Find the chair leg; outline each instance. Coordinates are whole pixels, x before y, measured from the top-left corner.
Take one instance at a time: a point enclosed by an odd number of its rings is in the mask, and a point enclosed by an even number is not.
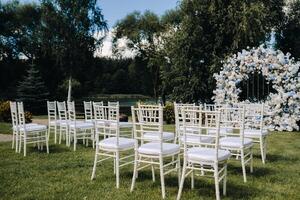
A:
[[[60,127],[59,140],[59,144],[61,144],[62,132],[62,127]]]
[[[13,133],[12,142],[12,149],[14,149],[15,143],[15,139],[16,135],[17,134]]]
[[[152,176],[152,181],[155,182],[155,171],[154,166],[155,165],[151,164]],[[153,162],[153,159],[151,159],[151,162]]]
[[[223,182],[223,195],[226,196],[226,192],[227,182],[227,163],[225,163],[224,175]]]
[[[217,163],[214,167],[214,171],[215,185],[216,199],[216,200],[220,200],[220,196],[219,185],[219,178],[218,171],[218,167]]]
[[[186,169],[186,162],[184,158],[183,168],[181,176],[180,184],[177,196],[177,200],[180,200],[182,193],[183,186],[184,184]]]
[[[137,178],[137,174],[138,160],[138,155],[137,150],[135,150],[134,167],[132,181],[130,192],[132,192],[134,188],[136,179]]]
[[[264,144],[264,161],[266,162],[267,146],[267,138],[265,137],[263,138]]]
[[[24,145],[23,143],[24,147],[23,146],[24,149],[24,158],[26,155],[26,138],[24,136]]]
[[[192,168],[191,177],[191,189],[194,189],[194,171]],[[193,168],[193,165],[192,166]]]
[[[76,130],[75,128],[73,133],[74,139],[74,151],[76,151],[77,139],[76,134]]]
[[[18,153],[21,153],[22,141],[22,137],[20,135],[18,147],[19,149],[18,148]]]
[[[260,145],[260,149],[261,153],[262,163],[265,164],[265,158],[264,154],[265,156],[264,147],[264,140],[261,136],[260,138],[260,142],[259,140]]]
[[[246,174],[245,161],[244,155],[244,151],[242,148],[241,153],[241,162],[243,174],[243,178],[245,183],[247,182]]]
[[[176,164],[178,176],[178,186],[180,186],[181,171],[180,158],[180,154],[178,154],[177,159],[177,166]]]
[[[120,177],[119,172],[119,150],[118,152],[117,150],[115,159],[116,161],[116,188],[119,188],[119,175]]]
[[[57,137],[57,125],[55,125],[54,130],[54,139],[56,145]],[[49,134],[50,136],[50,133]]]
[[[95,155],[93,168],[92,173],[91,180],[93,180],[95,178],[96,170],[98,159],[98,154],[99,148],[97,144],[96,146]]]
[[[19,149],[19,136],[17,133],[15,136],[16,149],[15,150],[16,154],[19,150],[18,147]]]
[[[250,151],[250,173],[253,173],[253,149],[251,146]]]
[[[162,156],[159,157],[160,168],[160,172],[161,184],[162,196],[163,200],[165,197],[165,189],[164,176],[163,161],[163,160]]]

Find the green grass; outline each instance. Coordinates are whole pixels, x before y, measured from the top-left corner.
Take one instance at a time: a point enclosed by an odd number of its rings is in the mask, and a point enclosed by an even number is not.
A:
[[[0,199],[105,199],[141,199],[146,200],[161,199],[159,175],[157,170],[156,175],[157,181],[153,183],[151,177],[151,169],[146,169],[141,172],[136,184],[136,188],[132,194],[129,191],[132,175],[132,165],[121,169],[121,184],[120,189],[115,189],[115,177],[113,173],[113,169],[112,162],[108,161],[97,168],[97,178],[93,181],[90,180],[94,155],[94,150],[90,147],[85,147],[79,143],[77,152],[73,152],[71,148],[68,148],[63,144],[55,146],[51,140],[50,153],[48,156],[44,151],[39,153],[35,147],[29,147],[27,157],[23,157],[22,154],[16,154],[11,148],[11,143],[0,143]],[[227,197],[220,196],[224,199],[300,199],[300,192],[299,188],[300,182],[300,133],[273,133],[268,139],[268,152],[266,165],[262,165],[257,148],[255,151],[254,174],[247,173],[248,182],[243,184],[242,173],[240,163],[234,160],[229,162],[228,171],[228,183],[227,187],[228,191]],[[195,189],[191,191],[189,178],[186,180],[183,192],[182,199],[193,199],[197,200],[202,199],[215,199],[214,181],[208,178],[197,177],[195,180]],[[178,191],[177,180],[175,173],[166,176],[166,185],[167,199],[175,199]],[[174,126],[168,125],[165,130],[173,130]]]
[[[11,123],[0,122],[0,134],[12,134],[11,125],[12,127]]]

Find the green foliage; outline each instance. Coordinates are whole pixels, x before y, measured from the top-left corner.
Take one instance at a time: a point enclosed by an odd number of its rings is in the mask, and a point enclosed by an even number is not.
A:
[[[167,124],[174,124],[175,122],[174,104],[171,102],[167,102],[165,106],[164,105],[164,110],[163,115],[164,113],[164,122],[165,120]]]
[[[169,97],[173,100],[188,102],[203,101],[210,101],[215,84],[213,77],[213,73],[218,72],[221,66],[221,62],[226,56],[249,46],[256,46],[265,41],[267,35],[271,32],[272,28],[277,27],[282,14],[283,0],[269,1],[221,1],[211,1],[183,0],[180,7],[182,22],[178,28],[174,30],[166,40],[165,52],[168,59],[163,69],[162,78],[164,87]]]
[[[10,104],[9,101],[4,101],[0,102],[0,122],[11,122]]]
[[[300,0],[295,0],[297,1],[293,1],[288,5],[288,9],[283,25],[282,23],[281,31],[277,33],[276,38],[277,36],[277,48],[285,52],[285,53],[289,52],[294,57],[298,59],[300,59]]]
[[[28,107],[31,111],[35,112],[39,109],[36,106],[40,104],[45,104],[46,101],[49,95],[49,94],[42,78],[40,75],[39,71],[33,64],[27,72],[27,76],[19,83],[17,90],[18,94],[18,98],[19,100],[24,102],[25,106],[29,106]]]

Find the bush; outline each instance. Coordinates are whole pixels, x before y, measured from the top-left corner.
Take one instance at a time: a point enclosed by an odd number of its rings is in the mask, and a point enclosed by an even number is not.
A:
[[[167,124],[174,124],[175,122],[174,104],[170,102],[167,102],[164,108],[164,120],[165,120]]]
[[[10,124],[11,120],[10,103],[9,101],[3,101],[1,102],[0,103],[0,121],[3,122],[9,122]],[[28,123],[32,122],[32,113],[27,111],[25,113],[25,119],[26,123]]]
[[[3,101],[1,102],[0,103],[0,121],[3,122],[11,122],[10,106],[9,101]]]

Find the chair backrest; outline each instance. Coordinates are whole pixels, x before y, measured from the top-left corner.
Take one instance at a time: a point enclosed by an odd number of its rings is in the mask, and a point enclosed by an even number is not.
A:
[[[186,107],[188,108],[183,108],[182,112],[183,114],[183,136],[184,156],[187,156],[186,151],[187,153],[187,148],[190,146],[204,146],[208,148],[211,148],[215,150],[215,153],[214,162],[218,162],[219,136],[220,138],[220,122],[221,112],[219,111],[213,111],[197,109],[190,107]],[[205,123],[204,117],[209,116],[207,115],[212,116],[216,119],[216,123],[210,124]],[[206,135],[205,130],[210,129],[212,129],[216,130],[216,134],[207,134]],[[187,141],[188,136],[195,138],[199,138],[199,140],[196,139],[192,141]],[[203,140],[200,138],[212,138],[213,142],[210,141],[212,140]],[[193,129],[193,132],[188,130]]]
[[[67,120],[68,118],[68,116],[66,106],[66,102],[64,101],[62,102],[57,102],[57,106],[59,118],[59,120]]]
[[[131,106],[132,116],[133,128],[134,134],[134,138],[138,140],[142,143],[146,142],[151,141],[158,142],[160,145],[160,152],[162,152],[163,134],[163,107],[160,105],[144,105],[136,108],[132,107]],[[147,132],[154,132],[158,133],[159,136],[157,140],[155,141],[152,139],[150,140],[145,138],[143,134]]]
[[[84,109],[85,117],[85,121],[91,121],[93,118],[93,105],[91,101],[85,101],[83,102],[84,104]]]
[[[241,138],[241,144],[244,144],[244,139],[245,119],[245,106],[237,106],[239,107],[233,106],[234,107],[226,106],[228,107],[223,107],[218,110],[221,112],[220,122],[220,126],[223,128],[225,128],[228,130],[236,130],[234,131],[228,132],[224,135],[228,136],[232,136],[239,137]]]
[[[21,127],[24,128],[25,131],[25,125],[26,123],[25,118],[25,114],[24,109],[23,102],[17,102],[18,118],[19,126],[23,126]]]
[[[47,107],[48,115],[48,119],[49,125],[51,121],[56,121],[57,119],[57,112],[56,105],[56,101],[47,101]]]
[[[265,111],[264,107],[265,107],[263,103],[259,104],[258,103],[254,104],[244,104],[245,108],[245,129],[254,129],[258,130],[262,132],[264,128],[264,111]]]
[[[18,116],[17,107],[17,103],[15,102],[11,102],[10,100],[10,106],[11,114],[12,124],[13,128],[16,128],[17,130],[18,126]]]
[[[75,105],[74,101],[70,101],[72,102],[67,102],[67,106],[68,120],[75,123],[76,122],[76,118]]]
[[[99,135],[102,135],[110,137],[116,137],[117,139],[117,147],[119,144],[119,107],[117,106],[108,106],[98,105],[94,105],[95,130],[98,136],[95,140],[99,139]]]
[[[178,136],[181,131],[179,130],[182,130],[183,120],[183,110],[184,108],[197,109],[201,109],[201,106],[197,106],[194,104],[181,104],[183,103],[177,104],[179,103],[174,102],[174,107],[175,121],[175,125],[177,136]],[[190,123],[192,123],[191,121]]]
[[[108,106],[119,106],[119,102],[118,101],[114,102],[112,102],[108,101]]]

